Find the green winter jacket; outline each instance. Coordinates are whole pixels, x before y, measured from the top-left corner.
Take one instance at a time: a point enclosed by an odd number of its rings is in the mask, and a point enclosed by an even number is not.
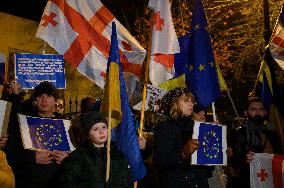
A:
[[[110,177],[107,184],[105,186],[106,162],[106,148],[96,148],[92,143],[88,141],[79,148],[70,154],[70,156],[65,159],[62,165],[60,181],[60,187],[63,188],[127,188],[133,187],[131,180],[131,172],[127,161],[122,153],[116,150],[114,146],[111,146],[111,152]]]

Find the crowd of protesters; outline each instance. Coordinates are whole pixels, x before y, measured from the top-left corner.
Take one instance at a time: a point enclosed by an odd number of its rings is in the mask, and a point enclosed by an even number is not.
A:
[[[32,96],[24,102],[24,95],[18,82],[13,81],[10,85],[10,93],[2,94],[2,99],[12,103],[7,134],[0,137],[0,188],[26,188],[74,187],[119,188],[133,187],[130,168],[124,155],[116,149],[115,144],[111,144],[111,164],[110,177],[106,184],[106,160],[107,120],[99,111],[100,101],[89,96],[81,101],[81,113],[72,119],[69,134],[73,144],[76,148],[74,152],[58,151],[32,150],[24,149],[17,114],[19,113],[35,117],[58,119],[64,119],[64,100],[58,98],[56,89],[50,82],[43,82],[34,88]],[[191,155],[198,150],[200,144],[197,139],[192,139],[194,121],[206,122],[206,109],[202,109],[197,106],[193,95],[185,88],[174,88],[163,97],[160,104],[159,111],[165,118],[155,126],[151,132],[138,137],[141,153],[145,162],[149,160],[152,165],[148,170],[146,177],[138,182],[138,187],[145,188],[159,187],[164,188],[175,188],[198,187],[204,188],[223,187],[250,187],[249,176],[249,165],[253,158],[255,153],[266,153],[283,154],[283,149],[279,135],[274,126],[265,121],[265,113],[262,101],[258,97],[250,98],[245,109],[245,120],[235,129],[230,131],[227,153],[228,163],[235,173],[227,175],[226,181],[222,184],[210,181],[211,176],[222,176],[213,172],[222,167],[213,168],[208,166],[201,166],[191,165]]]

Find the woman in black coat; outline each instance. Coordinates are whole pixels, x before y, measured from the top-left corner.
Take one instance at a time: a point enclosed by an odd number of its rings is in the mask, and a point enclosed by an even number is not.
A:
[[[154,153],[153,160],[159,171],[160,183],[162,188],[183,188],[198,187],[207,188],[208,186],[207,176],[208,172],[208,168],[203,166],[197,166],[191,165],[191,155],[198,149],[199,145],[198,140],[192,139],[193,127],[194,123],[191,117],[193,111],[193,107],[195,103],[193,95],[185,88],[175,88],[167,93],[163,98],[161,102],[161,111],[165,114],[169,115],[171,117],[165,122],[160,124],[155,128],[154,137]]]

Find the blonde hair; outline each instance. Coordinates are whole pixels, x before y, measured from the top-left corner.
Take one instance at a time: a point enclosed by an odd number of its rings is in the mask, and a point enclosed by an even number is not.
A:
[[[170,117],[171,117],[175,119],[183,115],[182,114],[182,113],[180,109],[179,103],[181,99],[182,96],[184,95],[186,99],[190,99],[194,105],[195,104],[196,104],[194,97],[191,93],[185,93],[180,96],[179,97],[176,101],[173,101],[169,104],[172,106],[170,110]]]

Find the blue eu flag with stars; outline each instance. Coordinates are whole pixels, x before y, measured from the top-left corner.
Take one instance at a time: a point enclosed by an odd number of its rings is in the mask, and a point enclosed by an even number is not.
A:
[[[31,138],[33,148],[35,148],[45,150],[51,150],[70,151],[70,148],[68,140],[66,131],[65,130],[63,120],[43,119],[35,117],[31,117],[27,116],[27,121]]]
[[[221,95],[216,66],[213,54],[210,35],[208,31],[208,24],[203,6],[201,0],[195,0],[191,27],[189,37],[189,59],[187,64],[186,79],[187,84],[189,88],[195,97],[199,106],[205,108],[217,100]]]
[[[222,132],[222,126],[211,125],[209,124],[201,123],[201,125],[199,129],[199,133],[198,140],[201,143],[199,148],[197,151],[197,157],[198,155],[197,162],[199,164],[222,164],[224,159],[223,158],[223,148],[222,141],[223,143]]]

